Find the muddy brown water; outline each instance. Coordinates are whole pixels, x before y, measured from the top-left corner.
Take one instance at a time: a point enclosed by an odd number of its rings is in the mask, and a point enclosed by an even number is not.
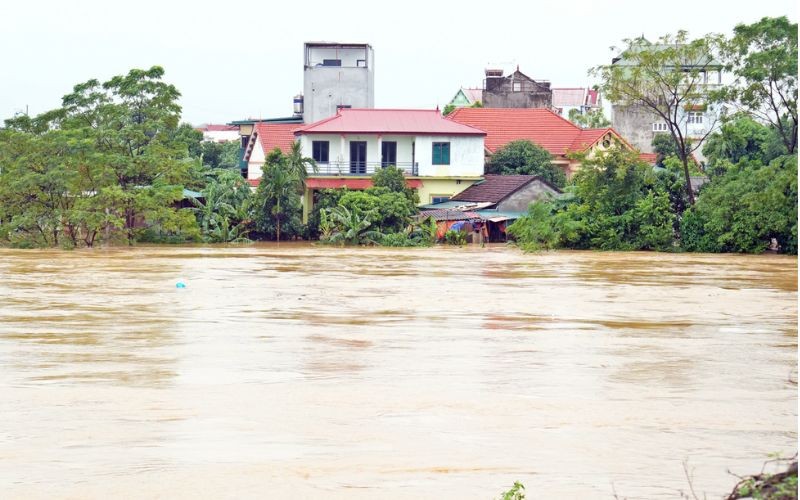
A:
[[[493,498],[519,480],[532,498],[674,498],[689,490],[682,463],[687,460],[696,491],[714,499],[729,491],[739,474],[757,472],[770,453],[794,454],[797,440],[797,259],[792,257],[637,253],[562,252],[526,255],[510,248],[340,249],[284,244],[235,247],[146,247],[72,252],[0,250],[0,495],[4,498]]]

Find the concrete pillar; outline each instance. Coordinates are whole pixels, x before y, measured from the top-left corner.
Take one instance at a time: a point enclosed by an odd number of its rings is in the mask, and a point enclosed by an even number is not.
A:
[[[376,169],[383,165],[380,163],[382,160],[382,135],[378,135],[377,140],[377,153],[378,163],[379,167],[376,167]]]
[[[302,220],[304,224],[307,224],[308,222],[309,215],[313,208],[313,191],[306,186],[304,192],[302,200],[302,205],[303,211]]]

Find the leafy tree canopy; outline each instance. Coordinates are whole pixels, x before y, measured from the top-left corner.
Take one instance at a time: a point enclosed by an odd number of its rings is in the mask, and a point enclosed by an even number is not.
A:
[[[583,113],[577,109],[571,109],[568,114],[569,120],[582,128],[603,128],[608,127],[612,124],[605,116],[602,109],[589,110]]]
[[[762,121],[772,124],[790,154],[794,153],[797,143],[797,86],[798,64],[798,26],[784,16],[776,18],[764,18],[750,25],[740,24],[735,27],[733,37],[726,41],[723,52],[729,68],[733,70],[736,80],[733,85],[724,90],[724,98],[738,102],[743,110]]]
[[[552,155],[545,149],[527,140],[518,140],[510,142],[496,151],[491,157],[486,167],[486,173],[490,174],[511,175],[517,174],[530,175],[537,175],[559,187],[563,187],[566,183],[566,175],[562,169],[552,164]]]

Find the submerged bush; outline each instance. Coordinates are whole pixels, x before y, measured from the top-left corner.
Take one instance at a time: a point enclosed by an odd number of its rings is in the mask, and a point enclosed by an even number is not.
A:
[[[704,188],[696,204],[685,212],[681,225],[682,243],[687,250],[702,252],[731,252],[756,253],[764,251],[774,238],[785,253],[797,254],[797,156],[781,156],[765,166],[757,162],[744,161],[734,165]]]

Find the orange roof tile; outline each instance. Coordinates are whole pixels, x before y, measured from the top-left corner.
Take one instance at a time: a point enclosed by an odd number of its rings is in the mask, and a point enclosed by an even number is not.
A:
[[[457,108],[446,118],[487,131],[485,148],[491,153],[510,142],[516,140],[528,140],[542,147],[555,156],[562,156],[571,151],[582,151],[591,146],[607,132],[611,131],[619,138],[619,133],[610,128],[598,129],[583,129],[547,109],[537,108]]]
[[[295,123],[258,123],[254,126],[265,155],[277,147],[284,153],[288,153],[295,139],[294,134],[294,130],[298,128],[299,124]]]

